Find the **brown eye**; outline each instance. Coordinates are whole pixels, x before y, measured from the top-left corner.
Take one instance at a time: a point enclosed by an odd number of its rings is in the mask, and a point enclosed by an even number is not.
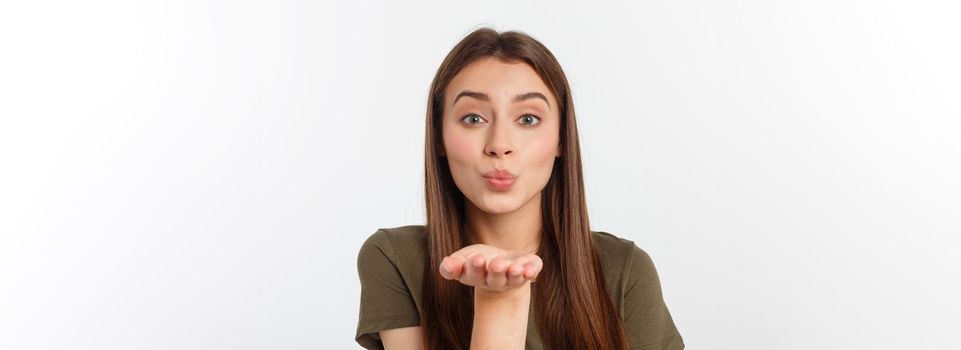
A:
[[[540,122],[540,118],[531,114],[526,114],[520,118],[522,124],[526,126],[531,127],[539,123]]]
[[[472,125],[484,120],[483,118],[476,114],[468,114],[461,119],[461,121],[466,123],[467,124]]]

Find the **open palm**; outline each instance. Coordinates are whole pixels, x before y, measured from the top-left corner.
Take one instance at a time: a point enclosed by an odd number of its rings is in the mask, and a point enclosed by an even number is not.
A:
[[[442,277],[449,280],[456,280],[466,285],[497,292],[509,291],[528,282],[533,282],[543,267],[543,263],[539,256],[533,254],[509,251],[488,245],[480,244],[475,244],[463,248],[444,258],[440,265],[439,270]]]

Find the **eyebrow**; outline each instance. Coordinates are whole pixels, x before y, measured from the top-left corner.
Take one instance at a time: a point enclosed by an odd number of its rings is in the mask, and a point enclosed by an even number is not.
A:
[[[511,101],[515,103],[535,98],[540,98],[548,105],[549,109],[551,108],[550,104],[547,99],[545,95],[539,92],[528,92],[522,94],[516,95]],[[468,90],[464,90],[456,96],[454,100],[451,105],[452,107],[460,98],[465,96],[488,102],[490,101],[490,97],[484,93]]]

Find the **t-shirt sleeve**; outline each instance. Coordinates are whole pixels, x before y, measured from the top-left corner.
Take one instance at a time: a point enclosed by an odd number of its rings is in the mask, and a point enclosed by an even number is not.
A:
[[[635,244],[633,245],[629,260],[624,297],[624,322],[633,350],[679,350],[684,348],[683,340],[675,325],[663,298],[660,282],[657,272],[650,256]]]
[[[395,252],[388,233],[382,229],[372,234],[362,245],[358,254],[357,266],[361,287],[361,293],[359,317],[355,339],[358,344],[367,349],[384,349],[380,336],[379,331],[389,329],[416,326],[420,324],[418,310],[406,282],[400,272]]]

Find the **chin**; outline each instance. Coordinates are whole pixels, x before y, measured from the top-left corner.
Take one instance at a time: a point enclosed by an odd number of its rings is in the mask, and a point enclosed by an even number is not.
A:
[[[488,206],[478,207],[485,212],[493,214],[503,214],[512,212],[517,210],[520,207],[515,205],[508,206],[493,206],[495,207]]]
[[[497,214],[509,213],[515,211],[521,207],[521,203],[517,199],[508,197],[494,198],[486,197],[488,198],[483,198],[474,204],[481,210],[488,213]]]

